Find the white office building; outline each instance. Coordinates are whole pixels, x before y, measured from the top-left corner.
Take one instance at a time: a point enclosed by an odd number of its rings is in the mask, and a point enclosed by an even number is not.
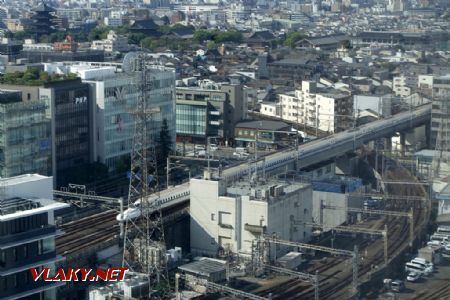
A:
[[[222,181],[198,179],[190,179],[191,251],[194,255],[216,255],[222,250],[251,254],[252,241],[262,234],[276,234],[279,238],[292,241],[301,242],[309,241],[311,234],[311,228],[303,223],[312,221],[312,190],[310,184],[300,183],[287,183],[276,180],[270,180],[264,183],[250,183],[246,181],[238,182],[227,188]],[[283,248],[277,250],[279,254],[283,253]]]

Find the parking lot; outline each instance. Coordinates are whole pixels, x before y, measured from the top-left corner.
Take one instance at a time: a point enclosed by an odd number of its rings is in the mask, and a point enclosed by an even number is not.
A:
[[[405,289],[401,293],[397,293],[398,299],[412,299],[413,297],[417,297],[420,299],[429,299],[425,296],[429,291],[441,289],[445,285],[450,286],[450,259],[443,258],[439,265],[435,265],[435,269],[434,273],[429,276],[420,278],[417,282],[409,282],[405,280]]]
[[[216,151],[210,151],[210,155],[211,159],[230,160],[247,160],[254,157],[255,148],[245,148],[248,155],[236,155],[236,148],[221,146],[220,145]],[[185,151],[185,156],[192,157],[206,157],[206,152],[204,146],[189,144],[181,145],[183,144],[177,144],[177,151],[182,155]],[[258,157],[270,153],[275,151],[271,149],[271,151],[259,149],[258,152]]]

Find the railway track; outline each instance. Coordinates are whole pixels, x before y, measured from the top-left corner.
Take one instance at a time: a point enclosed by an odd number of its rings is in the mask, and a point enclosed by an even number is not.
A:
[[[417,295],[412,297],[411,300],[446,300],[450,299],[450,284],[448,281],[446,284],[437,289],[431,290],[433,291],[425,290],[423,291]]]
[[[312,273],[318,270],[320,275],[342,264],[339,272],[334,272],[321,278],[319,288],[321,299],[342,299],[351,298],[350,289],[352,281],[352,274],[351,263],[348,259],[344,261],[340,260],[328,265],[309,269],[308,272]],[[375,228],[380,230],[384,229],[385,223],[388,227],[388,256],[390,260],[395,257],[407,247],[409,243],[409,221],[404,218],[385,216],[378,224]],[[314,290],[312,286],[298,280],[293,279],[284,284],[259,293],[261,295],[267,295],[269,291],[272,294],[274,299],[314,299]],[[365,240],[358,244],[360,250],[367,250],[368,254],[364,261],[359,261],[359,270],[358,274],[360,279],[369,274],[372,270],[373,266],[384,266],[384,248],[383,241],[378,239],[372,242]],[[414,210],[414,223],[415,235],[420,231],[423,225],[428,219],[429,211],[422,206],[419,201],[411,201],[408,203],[403,200],[391,200],[388,204],[389,210],[408,211],[412,206]],[[388,186],[387,190],[389,194],[398,195],[410,195],[425,196],[425,191],[422,186],[416,185],[412,185],[406,187],[398,188],[398,186]],[[388,178],[408,180],[416,180],[410,174],[401,169],[395,170],[389,174]],[[347,262],[347,266],[343,265]]]
[[[119,225],[116,219],[117,212],[114,210],[110,210],[88,217],[61,225],[61,229],[66,233],[56,239],[56,245],[58,253],[65,255],[71,254],[83,249],[111,239],[119,233]]]
[[[106,242],[115,238],[120,234],[120,227],[116,217],[118,213],[116,210],[109,210],[97,214],[74,221],[63,224],[60,228],[64,231],[63,235],[57,237],[56,242],[57,251],[62,255],[67,255],[75,253],[83,249],[91,247],[103,242]],[[168,208],[163,211],[164,218],[174,216],[179,211],[187,208],[188,204],[184,203]]]

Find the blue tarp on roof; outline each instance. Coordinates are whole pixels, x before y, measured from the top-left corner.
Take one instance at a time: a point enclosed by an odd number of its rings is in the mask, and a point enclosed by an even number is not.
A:
[[[360,178],[348,177],[338,177],[338,178],[318,180],[313,180],[311,183],[314,191],[318,191],[338,193],[349,193],[353,192],[362,186],[362,181]]]

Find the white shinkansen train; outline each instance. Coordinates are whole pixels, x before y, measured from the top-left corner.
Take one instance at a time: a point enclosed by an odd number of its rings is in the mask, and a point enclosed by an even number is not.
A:
[[[189,183],[187,182],[180,185],[175,186],[169,189],[163,190],[160,193],[159,198],[157,194],[153,194],[148,197],[148,201],[158,201],[162,209],[173,206],[177,204],[185,202],[189,200],[190,192],[189,187]],[[141,198],[133,203],[135,207],[124,210],[123,217],[120,214],[116,216],[117,221],[123,221],[136,218],[141,216],[141,211],[140,207],[141,203]]]
[[[235,180],[243,176],[248,175],[249,170],[255,170],[256,167],[259,172],[270,171],[284,166],[291,163],[298,158],[301,167],[305,167],[321,161],[353,150],[372,140],[384,137],[394,132],[407,128],[414,122],[420,123],[428,120],[431,109],[431,105],[427,104],[417,108],[412,111],[403,112],[387,118],[362,125],[355,129],[351,129],[322,138],[310,141],[299,146],[297,150],[287,150],[268,155],[257,162],[252,164],[244,163],[224,170],[220,177],[225,180]]]
[[[323,138],[314,140],[300,145],[297,150],[286,150],[265,156],[256,163],[250,164],[246,162],[229,168],[222,171],[220,178],[227,181],[232,181],[246,175],[257,168],[258,172],[264,172],[283,167],[298,159],[301,167],[305,167],[321,161],[353,150],[372,140],[384,137],[394,132],[406,129],[414,123],[419,124],[429,120],[431,109],[431,105],[427,104],[417,108],[412,111],[403,112],[390,117],[376,121],[345,131]],[[189,183],[185,183],[160,192],[159,200],[163,208],[169,207],[189,200],[190,192],[189,187]],[[120,215],[116,216],[118,221],[135,218],[140,216],[140,199],[135,202],[135,208],[127,209],[124,213],[123,219]],[[149,199],[151,201],[159,198],[155,195],[151,195]]]

